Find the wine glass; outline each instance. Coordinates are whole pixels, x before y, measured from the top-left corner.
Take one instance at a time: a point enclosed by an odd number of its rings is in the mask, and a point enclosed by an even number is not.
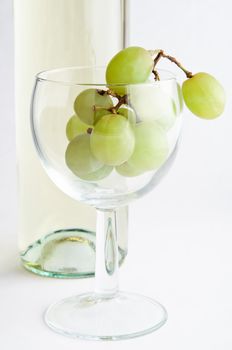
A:
[[[50,306],[45,315],[45,322],[56,332],[75,337],[98,340],[116,340],[132,338],[152,332],[162,326],[167,318],[166,310],[161,304],[144,296],[118,290],[118,258],[117,229],[115,217],[115,210],[142,196],[153,189],[167,172],[175,158],[181,126],[181,97],[178,84],[174,76],[166,71],[159,71],[160,81],[155,81],[153,77],[145,84],[132,84],[106,85],[104,77],[105,68],[89,67],[72,67],[43,72],[37,75],[32,99],[31,116],[32,133],[37,152],[47,173],[55,184],[64,192],[73,198],[95,207],[97,211],[95,291],[63,299]]]

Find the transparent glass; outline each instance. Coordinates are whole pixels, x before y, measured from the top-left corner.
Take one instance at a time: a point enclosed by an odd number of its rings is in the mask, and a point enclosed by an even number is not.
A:
[[[44,72],[37,76],[33,95],[31,112],[32,134],[39,157],[46,171],[52,180],[64,193],[97,209],[95,291],[65,299],[51,306],[46,313],[45,320],[53,330],[68,335],[87,339],[104,340],[116,340],[130,338],[152,332],[164,324],[167,318],[167,313],[163,306],[153,300],[146,297],[118,290],[118,232],[120,228],[116,220],[116,210],[152,190],[167,172],[174,160],[178,145],[178,140],[181,128],[181,100],[178,85],[173,75],[165,71],[159,71],[161,81],[154,81],[153,77],[145,84],[106,86],[104,78],[105,68],[83,67],[75,67]],[[95,125],[89,127],[80,135],[68,140],[66,133],[67,124],[74,112],[76,97],[89,88],[96,93],[87,102],[92,105],[87,115],[94,114],[94,119],[102,108],[99,104],[99,95],[110,98],[112,104],[105,115],[100,117]],[[100,123],[105,120],[109,123],[120,123],[120,131],[106,134],[105,127],[99,128]],[[132,117],[120,115],[119,103],[130,112]],[[76,147],[76,141],[78,146],[69,158],[70,147]],[[84,155],[79,163],[78,153]],[[91,171],[86,169],[90,164]],[[107,159],[102,161],[102,155]],[[121,165],[127,169],[121,170]]]
[[[18,221],[18,238],[21,261],[26,269],[42,276],[72,278],[84,277],[94,275],[96,215],[94,209],[69,197],[53,184],[42,167],[33,146],[29,123],[31,92],[33,88],[34,78],[37,73],[44,70],[75,65],[104,65],[117,52],[128,44],[126,38],[128,34],[127,16],[127,0],[14,0],[15,54],[15,92],[16,134],[18,170],[18,202],[19,206]],[[119,260],[123,261],[127,253],[127,208],[117,211],[123,229],[119,238]],[[40,185],[36,187],[36,179]]]

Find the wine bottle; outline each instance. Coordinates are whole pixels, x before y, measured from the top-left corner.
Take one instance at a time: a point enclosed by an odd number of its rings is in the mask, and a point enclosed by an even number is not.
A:
[[[126,31],[126,0],[14,0],[15,32],[15,83],[16,113],[16,140],[18,165],[19,201],[19,242],[20,254],[23,265],[29,270],[44,276],[67,277],[79,277],[92,275],[94,271],[95,255],[94,235],[95,227],[95,212],[92,208],[73,200],[60,191],[51,181],[45,173],[37,157],[32,140],[29,120],[31,95],[36,74],[40,71],[59,67],[72,66],[104,65],[111,57],[125,45]],[[117,212],[122,218],[121,236],[119,240],[120,261],[123,261],[127,250],[127,208],[122,208]]]

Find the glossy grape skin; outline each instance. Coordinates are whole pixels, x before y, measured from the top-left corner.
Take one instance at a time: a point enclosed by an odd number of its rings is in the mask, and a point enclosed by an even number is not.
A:
[[[153,65],[154,64],[150,53],[146,50],[140,47],[129,47],[119,52],[112,58],[107,67],[106,72],[106,80],[108,84],[127,84],[144,83],[148,78],[152,71]],[[124,89],[119,87],[115,88],[112,86],[112,90],[116,91],[122,95],[125,91]]]
[[[90,144],[92,153],[97,159],[105,164],[109,165],[114,166],[121,164],[130,158],[133,152],[135,143],[134,134],[131,125],[124,116],[117,114],[108,114],[110,115],[103,116],[96,125],[91,135]]]
[[[212,76],[210,74],[201,72],[196,74],[191,78],[187,79],[182,86],[183,97],[186,105],[192,113],[199,117],[206,119],[212,119],[216,118],[222,114],[225,106],[225,93],[224,89],[218,81]]]
[[[164,131],[157,122],[152,121],[150,122],[143,122],[136,124],[134,129],[135,137],[135,146],[134,151],[132,155],[127,162],[123,164],[116,168],[117,172],[122,175],[130,177],[132,176],[136,176],[144,172],[156,169],[160,167],[167,158],[169,152],[168,143],[166,135]]]
[[[131,87],[129,98],[131,104],[133,108],[136,112],[140,121],[156,121],[166,130],[170,129],[174,124],[176,120],[177,114],[177,109],[175,103],[171,97],[159,87],[159,85],[152,87],[151,84],[146,85],[138,86]]]
[[[136,115],[132,108],[126,107],[120,107],[118,110],[118,114],[123,115],[133,126],[136,122]]]
[[[68,167],[72,172],[80,178],[84,180],[91,181],[97,181],[102,179],[110,174],[113,168],[105,165],[94,157],[91,152],[90,147],[90,134],[81,134],[83,135],[76,136],[69,144],[66,150],[65,156],[65,160]]]
[[[66,126],[66,135],[68,140],[70,141],[80,134],[85,134],[89,128],[91,128],[93,127],[84,123],[75,115],[73,115],[69,120]]]
[[[113,102],[110,96],[106,94],[102,95],[95,89],[90,88],[83,91],[76,97],[74,104],[74,111],[83,122],[89,125],[93,125],[95,122],[95,117],[97,120],[99,116],[102,112],[102,109],[96,110],[94,110],[94,106],[99,107],[105,108],[107,111],[107,109],[112,107],[113,106]],[[106,113],[109,114],[108,110]]]

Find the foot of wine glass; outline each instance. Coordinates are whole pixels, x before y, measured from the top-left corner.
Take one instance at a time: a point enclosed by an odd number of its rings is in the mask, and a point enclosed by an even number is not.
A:
[[[167,315],[166,311],[162,305],[150,298],[132,293],[122,292],[118,290],[118,254],[116,216],[115,210],[108,210],[97,209],[96,255],[95,291],[64,299],[50,306],[47,311],[45,317],[46,323],[55,331],[70,336],[92,340],[116,340],[127,339],[147,334],[154,331],[162,326],[167,321]]]

